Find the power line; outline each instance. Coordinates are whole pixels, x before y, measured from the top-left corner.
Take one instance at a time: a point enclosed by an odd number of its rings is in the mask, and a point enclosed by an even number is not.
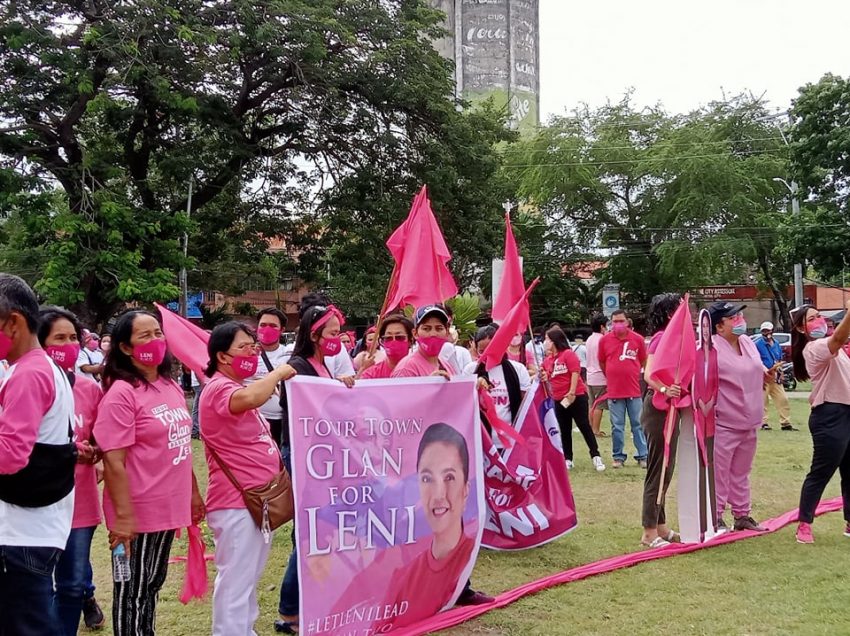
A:
[[[633,150],[638,151],[662,149],[680,147],[686,147],[708,145],[740,144],[744,143],[764,141],[782,141],[781,137],[766,137],[762,138],[752,138],[737,140],[729,139],[713,141],[701,141],[690,143],[683,143],[679,142],[654,144],[645,148],[637,147],[633,145],[625,146],[601,146],[590,143],[582,148],[595,151],[608,150]],[[540,153],[556,153],[557,149],[553,150],[547,149],[530,149],[519,152],[519,154]],[[507,148],[502,154],[503,156],[508,153]]]

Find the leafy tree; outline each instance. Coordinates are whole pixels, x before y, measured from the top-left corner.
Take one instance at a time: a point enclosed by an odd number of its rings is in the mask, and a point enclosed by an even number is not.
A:
[[[58,188],[63,200],[47,210],[24,208],[15,246],[40,256],[40,273],[33,282],[50,301],[71,305],[89,324],[101,324],[123,301],[150,301],[176,296],[175,273],[184,263],[179,239],[188,231],[199,263],[212,270],[217,256],[239,264],[242,238],[286,235],[294,250],[306,233],[298,219],[328,186],[345,187],[354,174],[375,199],[381,178],[394,190],[401,181],[398,165],[373,180],[358,175],[382,155],[422,160],[411,171],[420,178],[431,168],[434,182],[442,181],[433,163],[446,134],[470,135],[473,128],[454,112],[450,65],[432,49],[431,40],[440,35],[440,15],[418,0],[316,0],[207,2],[190,0],[119,3],[59,1],[3,4],[0,16],[0,160],[18,174],[36,178],[43,189]],[[446,180],[448,191],[469,186],[471,199],[478,185]],[[389,204],[396,192],[383,204],[396,215],[403,209]],[[190,205],[187,200],[189,179],[195,182]],[[223,201],[238,202],[228,213]]]

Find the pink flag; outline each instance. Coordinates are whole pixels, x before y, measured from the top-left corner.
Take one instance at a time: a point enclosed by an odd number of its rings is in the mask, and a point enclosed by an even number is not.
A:
[[[420,306],[442,302],[457,295],[458,289],[447,264],[451,256],[431,208],[425,185],[414,200],[408,217],[389,238],[386,243],[396,263],[386,301],[384,311],[407,305]]]
[[[508,313],[494,337],[477,361],[484,364],[487,371],[499,365],[509,346],[512,338],[522,330],[518,326],[528,319],[528,297],[540,281],[537,277],[530,285],[514,306]]]
[[[208,589],[208,577],[205,554],[205,545],[198,525],[193,525],[188,528],[188,552],[183,587],[179,598],[182,604],[186,604],[193,599],[202,599],[206,596]]]
[[[671,318],[667,327],[659,340],[657,349],[654,355],[650,378],[667,386],[678,384],[682,389],[682,397],[669,400],[662,394],[656,392],[652,403],[660,410],[666,410],[670,403],[677,408],[683,408],[691,405],[690,389],[695,370],[696,360],[696,339],[689,306],[689,295],[686,294]]]
[[[512,229],[509,214],[506,214],[505,220],[506,228],[504,256],[504,268],[497,296],[494,301],[491,314],[494,321],[501,324],[506,318],[511,309],[522,299],[525,289],[522,272],[522,267],[517,246]],[[528,307],[526,302],[525,318],[518,326],[517,333],[524,332],[528,325]]]
[[[156,307],[160,313],[162,320],[162,327],[170,352],[182,363],[192,370],[198,378],[202,378],[209,360],[207,349],[210,334],[163,306],[155,303]]]

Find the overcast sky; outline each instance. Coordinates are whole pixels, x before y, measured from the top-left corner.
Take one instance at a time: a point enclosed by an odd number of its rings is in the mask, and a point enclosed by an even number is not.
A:
[[[636,104],[643,105],[662,102],[669,112],[686,112],[704,103],[746,90],[765,95],[772,105],[785,110],[801,85],[816,81],[826,72],[847,76],[850,71],[850,0],[540,0],[541,48],[541,114],[544,121],[552,114],[563,114],[583,101],[593,106],[619,100],[628,87],[634,87]]]

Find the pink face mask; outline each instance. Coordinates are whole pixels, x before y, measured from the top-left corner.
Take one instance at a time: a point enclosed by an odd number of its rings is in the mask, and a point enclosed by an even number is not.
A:
[[[427,357],[437,357],[447,341],[442,338],[434,336],[428,337],[417,339],[418,346]]]
[[[336,337],[322,338],[319,344],[319,347],[324,357],[332,357],[338,354],[342,348],[341,338],[337,335]]]
[[[383,348],[388,358],[394,361],[399,361],[407,355],[409,351],[409,344],[406,340],[404,341],[393,340],[383,343]]]
[[[93,339],[89,339],[85,346],[90,351],[95,351],[98,347],[98,341],[97,341]]]
[[[133,349],[132,357],[138,362],[146,366],[159,366],[164,360],[167,349],[166,341],[162,339],[156,338],[146,343],[140,345],[136,345]]]
[[[618,335],[622,335],[626,333],[628,329],[628,324],[622,322],[612,323],[612,331]]]
[[[80,352],[80,347],[78,343],[67,343],[62,345],[53,345],[46,347],[45,351],[63,370],[70,371],[74,370],[76,362]]]
[[[264,345],[271,345],[279,342],[281,334],[281,329],[273,326],[258,327],[257,334],[259,342]]]
[[[244,356],[232,356],[231,367],[235,375],[242,380],[254,376],[258,368],[259,356],[255,354],[254,355]]]
[[[0,330],[0,360],[5,360],[10,352],[13,345],[12,339],[4,332]]]

